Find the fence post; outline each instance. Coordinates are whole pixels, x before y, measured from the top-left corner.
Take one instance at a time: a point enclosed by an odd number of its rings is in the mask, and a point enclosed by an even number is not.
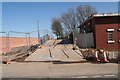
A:
[[[29,47],[31,44],[30,38],[31,40],[30,35],[30,34],[29,32]]]
[[[5,33],[8,34],[6,36],[7,40],[6,44],[7,42],[7,47],[8,51],[6,52],[8,52],[7,57],[7,61],[10,61],[10,53],[9,55],[10,49],[10,41],[9,36],[9,32]]]

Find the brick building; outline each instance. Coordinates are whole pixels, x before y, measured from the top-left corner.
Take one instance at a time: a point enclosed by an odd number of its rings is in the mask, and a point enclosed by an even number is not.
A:
[[[81,24],[78,28],[80,29],[80,33],[91,33],[92,31],[94,38],[94,45],[96,49],[100,49],[113,50],[119,50],[120,46],[120,24],[119,26],[120,22],[120,13],[109,13],[105,14],[95,14],[91,16]]]

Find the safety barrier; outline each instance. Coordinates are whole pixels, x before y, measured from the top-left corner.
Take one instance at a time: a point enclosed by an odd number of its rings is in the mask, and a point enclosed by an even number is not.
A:
[[[1,48],[2,52],[0,54],[3,55],[3,59],[6,63],[10,63],[10,61],[19,57],[30,54],[32,52],[40,45],[43,44],[48,40],[53,39],[53,37],[51,33],[47,30],[41,30],[40,35],[41,33],[41,37],[38,38],[38,31],[34,31],[26,33],[27,32],[18,32],[14,31],[4,32],[0,32],[1,34],[5,34],[4,36],[0,36],[1,43],[0,45],[2,46]],[[48,32],[45,32],[46,31]]]
[[[88,49],[87,51],[86,49],[83,49],[81,51],[84,57],[89,60],[91,60],[96,62],[111,62],[112,60],[116,60],[114,62],[117,62],[118,61],[118,53],[116,53],[116,56],[114,56],[115,58],[110,58],[110,52],[104,50],[98,50],[98,51],[95,48],[94,50],[90,50]],[[113,55],[113,53],[111,53],[111,55]],[[114,55],[115,55],[115,54]]]
[[[93,50],[93,60],[96,61],[100,61],[98,57],[98,52],[95,48],[95,50]]]
[[[37,34],[38,36],[38,31],[26,32],[20,32],[12,31],[4,32],[0,32],[2,35],[0,36],[1,44],[0,45],[2,45],[2,49],[1,47],[2,53],[0,53],[0,54],[4,53],[3,54],[7,52],[11,52],[12,48],[21,47],[19,46],[23,47],[21,46],[26,46],[38,44],[42,44],[46,42],[48,40],[53,39],[53,37],[51,33],[47,30],[42,30],[40,31],[41,37],[38,38]],[[3,35],[4,33],[4,37]]]
[[[102,61],[105,62],[109,62],[107,58],[107,54],[105,50],[100,51],[103,53]]]

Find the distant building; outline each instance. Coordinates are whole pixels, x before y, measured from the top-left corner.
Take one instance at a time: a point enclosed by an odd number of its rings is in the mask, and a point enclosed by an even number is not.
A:
[[[93,33],[94,41],[94,47],[98,49],[102,49],[113,50],[119,50],[120,48],[120,13],[108,13],[106,14],[95,14],[91,16],[78,27],[80,29],[80,33]]]

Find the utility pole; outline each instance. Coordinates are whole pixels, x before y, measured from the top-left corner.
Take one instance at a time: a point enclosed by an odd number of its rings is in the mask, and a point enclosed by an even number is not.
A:
[[[73,34],[73,50],[74,50],[78,49],[76,47],[76,42],[75,33],[75,29],[74,27],[72,32]]]
[[[87,46],[86,35],[86,31],[84,29],[83,31],[85,35],[85,45],[87,51]]]
[[[38,43],[40,43],[40,38],[39,27],[39,21],[37,19],[37,24],[38,36]]]

